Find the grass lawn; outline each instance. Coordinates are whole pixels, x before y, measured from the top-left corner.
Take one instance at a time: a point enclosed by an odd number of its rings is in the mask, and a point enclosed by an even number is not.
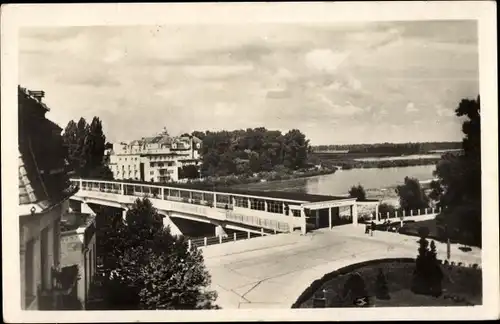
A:
[[[446,265],[441,265],[444,276],[442,283],[443,291],[442,295],[436,298],[431,296],[415,294],[410,290],[414,267],[414,262],[382,261],[380,263],[362,266],[345,275],[340,275],[324,283],[311,297],[301,304],[299,308],[313,308],[313,296],[320,297],[326,295],[326,307],[354,307],[353,300],[342,298],[345,283],[352,273],[357,272],[363,278],[371,307],[422,306],[459,306],[478,305],[482,304],[482,271],[478,269]],[[382,269],[386,279],[390,300],[380,300],[375,297],[375,287],[376,279],[379,269]]]

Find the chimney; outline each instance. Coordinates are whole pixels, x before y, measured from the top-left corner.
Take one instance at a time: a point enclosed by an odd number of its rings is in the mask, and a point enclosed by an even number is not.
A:
[[[45,92],[40,90],[32,91],[30,89],[29,93],[30,95],[40,102],[41,102],[45,95]]]

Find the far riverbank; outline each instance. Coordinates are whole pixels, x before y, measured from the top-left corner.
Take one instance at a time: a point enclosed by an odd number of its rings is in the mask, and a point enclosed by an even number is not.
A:
[[[407,168],[422,166],[433,166],[440,160],[436,158],[417,158],[419,159],[372,160],[362,161],[358,160],[326,161],[321,161],[321,167],[311,168],[313,169],[295,171],[283,169],[275,171],[262,172],[251,174],[220,176],[212,176],[202,179],[191,180],[191,182],[208,187],[236,187],[251,188],[257,186],[255,189],[259,187],[268,187],[265,183],[301,179],[334,174],[337,170],[370,169],[380,169]],[[375,199],[388,193],[378,191],[372,195]],[[364,188],[373,191],[379,188]]]

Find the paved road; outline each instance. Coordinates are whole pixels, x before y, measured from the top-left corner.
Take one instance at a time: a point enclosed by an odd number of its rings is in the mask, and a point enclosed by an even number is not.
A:
[[[378,258],[399,257],[415,257],[417,252],[417,238],[384,232],[375,232],[373,237],[364,234],[364,227],[349,225],[329,229],[319,230],[304,236],[295,233],[269,236],[205,247],[204,249],[205,262],[212,276],[212,288],[218,292],[217,304],[225,309],[238,308],[289,308],[311,282],[336,269],[355,263]],[[480,264],[480,249],[466,253],[458,250],[458,246],[452,246],[452,259],[460,262]],[[445,244],[437,243],[438,254],[440,258],[445,258],[446,248]]]

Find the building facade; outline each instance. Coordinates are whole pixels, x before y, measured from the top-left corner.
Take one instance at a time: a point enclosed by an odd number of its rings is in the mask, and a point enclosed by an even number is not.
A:
[[[76,284],[73,288],[72,294],[76,297],[81,308],[85,310],[90,288],[96,273],[97,262],[96,247],[96,231],[95,214],[89,214],[72,211],[64,215],[61,233],[61,266],[64,268],[76,267],[78,274],[78,280]]]
[[[68,166],[65,156],[61,134],[62,130],[59,126],[49,120],[44,116],[50,109],[41,101],[44,96],[44,91],[31,91],[18,87],[19,142],[18,146],[19,158],[19,211],[20,259],[21,305],[22,310],[58,309],[61,300],[72,285],[75,277],[70,269],[61,270],[60,265],[60,226],[61,216],[68,211],[69,205],[68,199],[79,189],[69,183]]]
[[[135,180],[153,182],[174,182],[179,181],[179,168],[189,165],[197,166],[201,165],[200,156],[198,151],[201,147],[201,140],[193,136],[170,137],[165,131],[156,136],[135,140],[130,143],[123,143],[113,144],[113,148],[109,156],[109,167],[113,173],[115,179],[120,180]]]

